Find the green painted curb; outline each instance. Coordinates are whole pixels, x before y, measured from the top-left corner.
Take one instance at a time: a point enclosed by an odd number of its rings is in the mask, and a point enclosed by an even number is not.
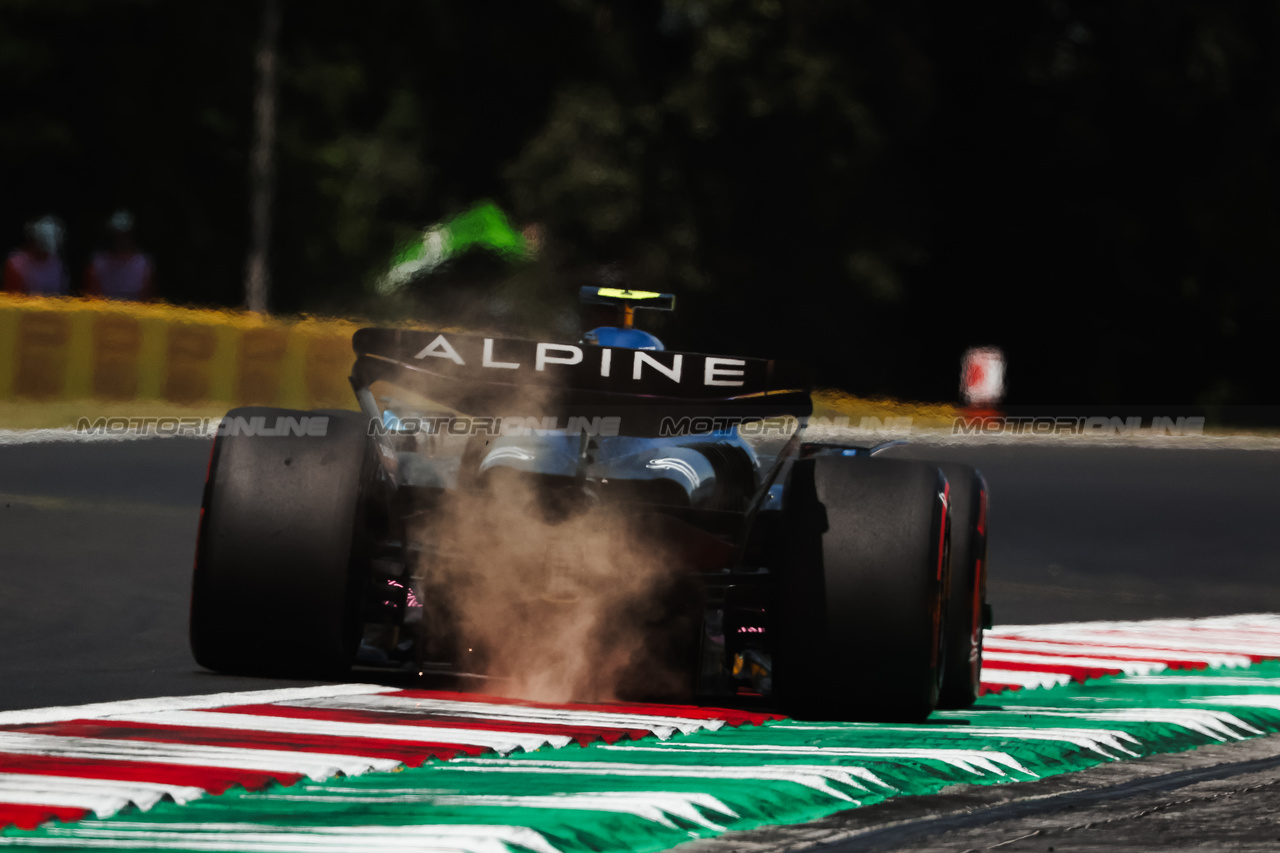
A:
[[[941,712],[922,725],[777,722],[677,737],[430,763],[422,767],[246,793],[238,789],[183,805],[160,803],[146,813],[131,809],[112,818],[0,832],[0,846],[58,849],[279,851],[394,850],[459,850],[477,853],[663,850],[689,840],[767,825],[800,823],[892,797],[929,794],[954,784],[1007,784],[1083,769],[1102,763],[1280,732],[1280,663],[1268,662],[1245,668],[1106,678],[1082,684],[988,696],[967,712]]]

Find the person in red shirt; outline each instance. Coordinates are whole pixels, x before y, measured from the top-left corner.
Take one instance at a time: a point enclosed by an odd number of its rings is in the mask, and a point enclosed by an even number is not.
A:
[[[88,295],[120,300],[149,301],[154,296],[153,267],[150,258],[138,250],[134,238],[134,218],[128,210],[119,210],[108,221],[108,251],[93,253],[84,275],[83,292]]]
[[[4,269],[3,288],[5,292],[38,295],[65,295],[68,291],[68,282],[59,252],[63,236],[62,224],[51,215],[26,224],[26,243],[24,248],[16,250],[8,256]]]

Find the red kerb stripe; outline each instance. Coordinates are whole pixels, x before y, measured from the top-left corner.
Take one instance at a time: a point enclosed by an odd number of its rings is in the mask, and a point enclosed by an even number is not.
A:
[[[12,825],[22,829],[35,829],[39,824],[55,819],[68,822],[81,819],[89,814],[88,810],[82,808],[0,803],[0,829]]]
[[[425,743],[374,738],[249,731],[245,730],[153,724],[112,720],[76,720],[67,722],[10,728],[14,731],[68,737],[137,740],[160,743],[189,744],[247,749],[266,749],[393,759],[416,767],[431,758],[451,759],[460,751],[472,756],[486,750],[482,747],[445,743]]]
[[[553,736],[570,736],[583,746],[598,739],[612,744],[625,737],[636,739],[652,735],[649,731],[640,729],[626,730],[582,725],[539,723],[454,717],[427,712],[417,713],[410,711],[366,711],[317,707],[300,707],[265,704],[210,708],[218,713],[237,713],[249,715],[274,716],[351,723],[366,723],[412,725],[418,727],[459,728],[490,732],[504,732]]]
[[[1031,663],[1009,662],[993,660],[989,663],[992,669],[1015,671],[1038,672],[1069,675],[1074,681],[1082,681],[1092,678],[1097,678],[1107,675],[1114,675],[1121,674],[1122,670],[1118,668],[1114,669],[1054,663]]]
[[[1122,657],[1127,660],[1153,660],[1163,662],[1178,660],[1177,655],[1188,652],[1200,653],[1193,644],[1177,647],[1148,642],[1135,638],[1129,643],[1123,638],[1102,639],[1090,638],[1055,639],[1002,635],[986,637],[985,644],[994,649],[1004,640],[1026,643],[1073,645],[1101,651],[1117,647],[1141,649],[1143,653],[1136,657]],[[1268,656],[1238,651],[1212,650],[1203,653],[1207,655],[1227,655],[1250,658],[1254,663],[1274,659]],[[1199,668],[1207,665],[1201,661],[1187,661],[1188,666]],[[1091,652],[1078,654],[1078,656],[1099,657],[1105,656]],[[1051,650],[1045,654],[1067,654]],[[1021,651],[1020,653],[1032,654],[1037,652]]]
[[[1021,685],[1007,684],[1003,683],[981,682],[978,695],[981,696],[1000,693],[1008,691],[1021,689]]]
[[[1185,669],[1204,669],[1207,665],[1202,661],[1193,661],[1178,659],[1174,657],[1162,657],[1156,654],[1131,655],[1127,654],[1109,654],[1105,647],[1099,647],[1095,650],[1083,651],[1075,653],[1057,650],[1049,650],[1041,652],[1018,648],[1008,648],[997,641],[988,640],[985,645],[985,650],[996,656],[1003,654],[1036,655],[1044,655],[1047,661],[1056,656],[1063,657],[1085,657],[1100,660],[1112,660],[1120,662],[1147,663],[1164,663],[1172,668]],[[993,661],[992,665],[998,667],[1004,664],[999,661]]]
[[[69,758],[52,756],[0,753],[0,772],[33,774],[140,782],[151,782],[201,788],[213,794],[219,794],[238,784],[247,790],[259,790],[273,783],[289,786],[305,778],[300,774],[246,770],[232,768],[193,766],[110,759]]]

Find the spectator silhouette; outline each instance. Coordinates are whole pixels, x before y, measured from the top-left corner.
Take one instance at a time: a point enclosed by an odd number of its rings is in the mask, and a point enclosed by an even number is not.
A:
[[[84,294],[120,300],[147,301],[153,297],[153,269],[151,259],[138,250],[134,237],[134,218],[128,210],[118,210],[109,220],[107,226],[108,250],[94,253],[85,271],[83,287]]]
[[[6,292],[39,295],[58,295],[68,293],[68,281],[59,252],[63,237],[63,229],[59,220],[50,214],[27,224],[25,229],[26,243],[24,247],[9,254],[4,270],[3,287]]]

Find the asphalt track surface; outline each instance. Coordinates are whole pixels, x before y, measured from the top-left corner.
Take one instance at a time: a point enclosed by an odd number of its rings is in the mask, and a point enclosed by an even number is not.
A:
[[[145,697],[298,685],[292,682],[220,676],[198,669],[187,651],[186,624],[194,533],[209,446],[208,440],[158,439],[117,442],[25,444],[0,448],[0,710]],[[1178,449],[1093,444],[918,446],[894,453],[969,462],[983,470],[992,491],[991,598],[999,623],[1022,623],[1210,615],[1280,610],[1280,539],[1273,535],[1280,512],[1280,454],[1270,450]],[[1273,821],[1275,761],[1250,772],[1161,792],[1142,788],[1119,802],[1090,803],[1098,818],[1054,824],[1037,815],[1018,815],[921,837],[889,837],[847,849],[1038,850],[1147,849],[1152,846],[1266,849],[1280,838]],[[937,803],[904,803],[901,807],[926,815]],[[1164,829],[1158,839],[1145,830],[1157,820]],[[1228,825],[1244,833],[1229,840],[1221,834]]]
[[[193,547],[210,440],[168,438],[86,443],[59,442],[0,447],[0,710],[157,696],[287,686],[293,682],[216,675],[198,668],[189,655],[186,632]],[[991,491],[990,596],[998,622],[1007,624],[1211,615],[1280,610],[1280,538],[1274,534],[1280,513],[1280,453],[1266,450],[1180,450],[1093,444],[1056,446],[1014,445],[914,446],[893,452],[969,462],[984,472]]]

